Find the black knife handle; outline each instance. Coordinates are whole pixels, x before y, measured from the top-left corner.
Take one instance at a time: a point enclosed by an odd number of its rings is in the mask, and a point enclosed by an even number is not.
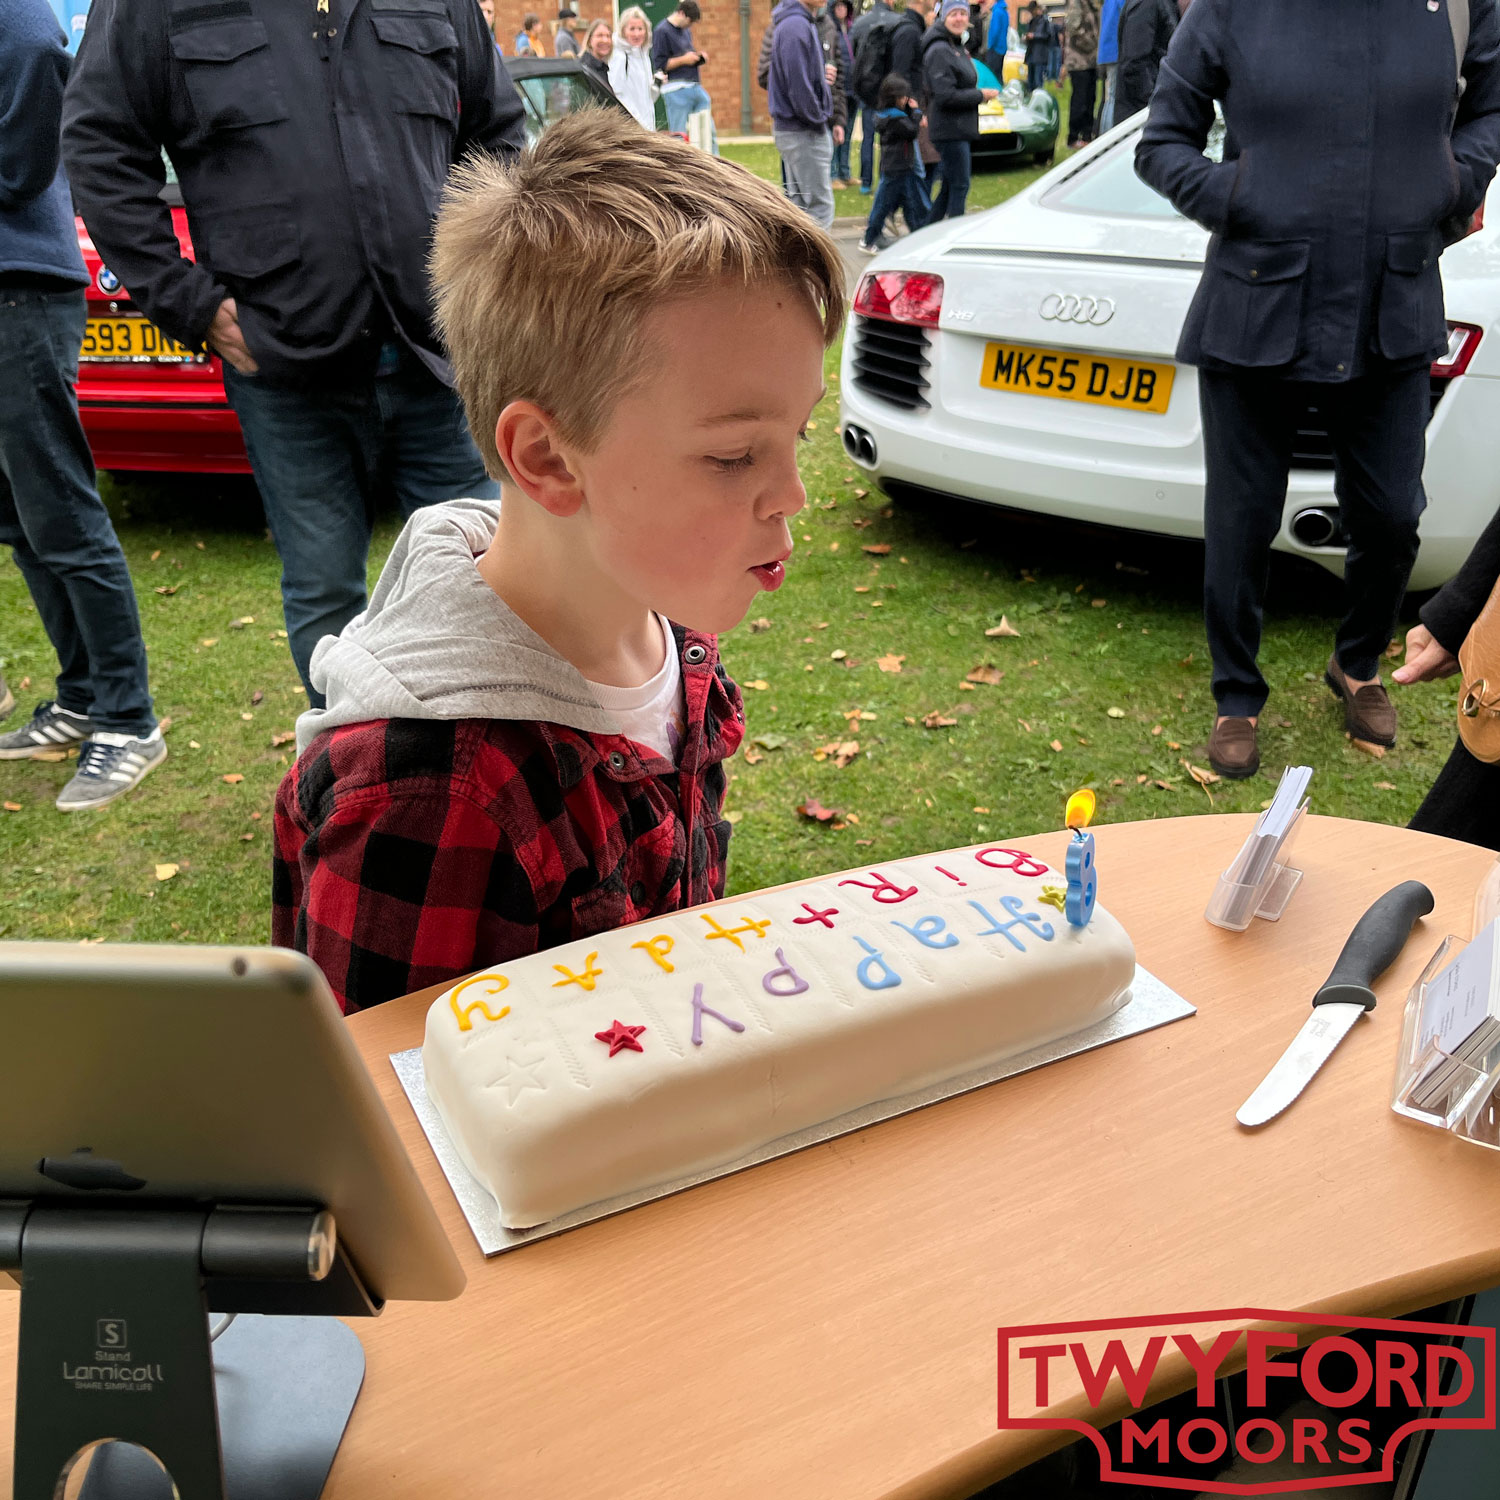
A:
[[[1380,897],[1361,917],[1348,938],[1328,979],[1313,997],[1313,1006],[1328,1003],[1358,1003],[1369,1011],[1377,1003],[1371,986],[1401,953],[1417,920],[1431,911],[1435,903],[1432,893],[1423,883],[1413,880],[1401,883]]]

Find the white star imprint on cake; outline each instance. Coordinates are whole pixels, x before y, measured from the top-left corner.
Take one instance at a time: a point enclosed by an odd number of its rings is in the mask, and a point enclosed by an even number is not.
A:
[[[487,1087],[505,1089],[507,1105],[514,1105],[523,1092],[529,1089],[544,1090],[547,1085],[535,1075],[544,1062],[544,1057],[538,1056],[521,1059],[507,1056],[505,1069]]]

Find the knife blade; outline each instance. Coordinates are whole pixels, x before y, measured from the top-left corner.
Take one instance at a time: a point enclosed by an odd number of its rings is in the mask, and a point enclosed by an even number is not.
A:
[[[1433,910],[1434,899],[1429,889],[1419,881],[1406,881],[1385,893],[1368,909],[1353,928],[1327,980],[1312,997],[1312,1012],[1286,1050],[1236,1114],[1239,1124],[1249,1127],[1260,1126],[1278,1115],[1293,1102],[1361,1016],[1377,1004],[1372,985],[1400,954],[1417,919]]]

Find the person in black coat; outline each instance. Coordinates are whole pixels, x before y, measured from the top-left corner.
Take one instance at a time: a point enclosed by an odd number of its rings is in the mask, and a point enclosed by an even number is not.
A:
[[[963,216],[970,183],[972,142],[979,138],[978,109],[979,103],[998,97],[998,90],[978,88],[976,69],[962,42],[969,20],[968,0],[943,0],[940,17],[923,38],[922,63],[927,89],[929,139],[941,156],[941,185],[934,203],[930,222]]]
[[[1420,609],[1420,623],[1407,633],[1405,663],[1391,675],[1404,685],[1451,676],[1458,672],[1457,654],[1464,640],[1500,580],[1500,516],[1497,512],[1457,575]],[[1500,850],[1500,764],[1488,764],[1471,755],[1460,739],[1409,826],[1416,829]]]
[[[1316,404],[1329,431],[1341,517],[1346,536],[1346,610],[1325,675],[1352,737],[1382,745],[1395,743],[1396,714],[1377,673],[1417,551],[1431,363],[1448,345],[1437,257],[1481,205],[1500,153],[1500,21],[1494,0],[1472,0],[1461,64],[1445,1],[1361,0],[1357,24],[1300,0],[1195,0],[1171,40],[1135,155],[1139,176],[1213,234],[1198,289],[1183,325],[1176,357],[1197,367],[1205,457],[1205,617],[1218,715],[1208,749],[1212,765],[1224,777],[1245,777],[1259,769],[1255,724],[1269,691],[1256,663],[1270,548],[1282,525],[1292,440],[1309,404]],[[1203,156],[1218,99],[1228,127],[1222,163]]]
[[[1119,21],[1114,123],[1120,123],[1147,107],[1156,84],[1160,66],[1179,23],[1180,11],[1186,11],[1188,0],[1126,0]]]
[[[922,52],[929,26],[933,18],[935,0],[911,0],[900,14],[900,18],[891,40],[890,72],[907,79],[911,83],[916,98],[925,99],[928,92],[922,69]]]

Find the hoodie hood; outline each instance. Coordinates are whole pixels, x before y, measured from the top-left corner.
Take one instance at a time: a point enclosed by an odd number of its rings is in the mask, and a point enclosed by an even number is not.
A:
[[[325,696],[326,708],[305,711],[296,722],[298,754],[322,731],[343,725],[392,718],[440,720],[477,719],[544,721],[591,733],[620,734],[620,724],[601,707],[582,674],[515,614],[478,573],[476,562],[493,540],[499,517],[499,501],[463,499],[421,509],[405,524],[366,608],[337,637],[325,636],[315,649],[309,666],[312,685]]]

